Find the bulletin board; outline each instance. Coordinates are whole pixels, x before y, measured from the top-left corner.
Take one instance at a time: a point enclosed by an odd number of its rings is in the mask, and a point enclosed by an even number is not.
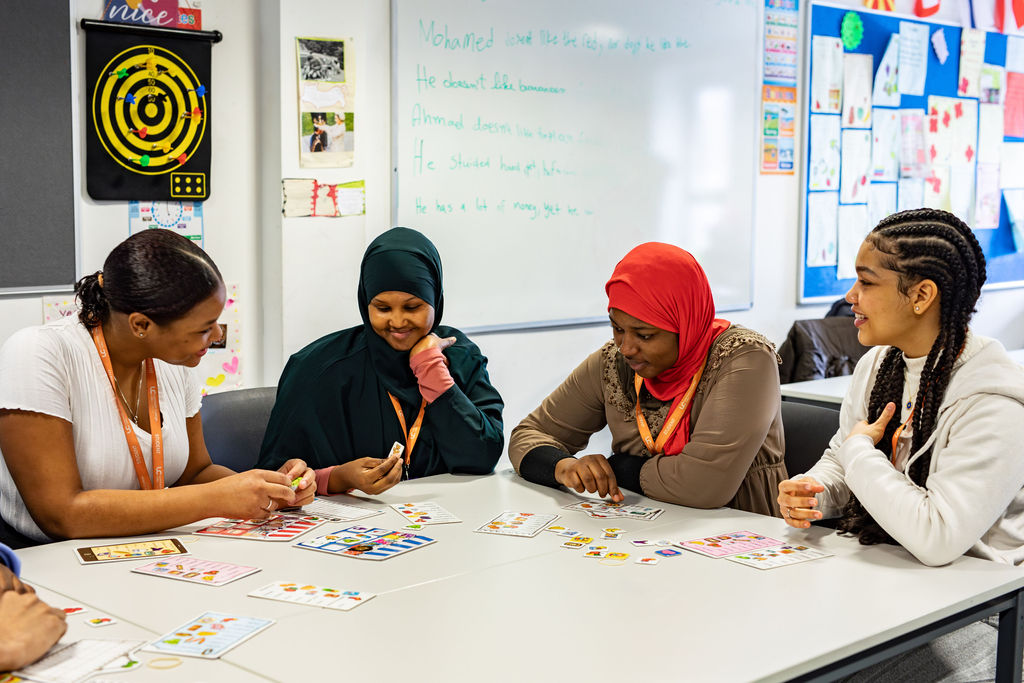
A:
[[[929,96],[961,98],[967,110],[979,107],[979,97],[970,98],[959,94],[962,27],[942,22],[932,22],[893,13],[811,2],[808,11],[805,40],[806,58],[804,117],[804,153],[801,218],[800,303],[829,302],[844,294],[853,284],[855,278],[839,278],[840,265],[815,265],[815,258],[808,258],[808,242],[821,242],[811,237],[809,219],[815,220],[817,207],[830,204],[826,197],[813,195],[839,190],[816,190],[811,185],[820,185],[820,179],[812,177],[812,117],[834,116],[840,120],[841,133],[846,131],[845,109],[836,114],[812,113],[815,104],[811,86],[816,64],[812,36],[840,37],[844,17],[851,11],[857,13],[862,27],[861,43],[853,49],[843,48],[844,54],[872,54],[872,86],[880,76],[878,72],[891,36],[899,35],[901,20],[927,26],[929,40],[927,46],[927,71],[922,95],[900,94],[898,105],[886,107],[874,106],[872,111],[925,110],[924,125],[927,131]],[[1018,251],[1005,201],[998,199],[998,226],[993,229],[976,229],[975,233],[986,257],[988,288],[1024,286],[1024,243]],[[986,31],[983,63],[1001,66],[1006,64],[1008,36]],[[930,37],[941,27],[949,53],[944,65],[939,60]],[[856,252],[848,248],[845,253],[837,253],[836,260],[848,259],[850,268]],[[862,192],[854,202],[839,202],[840,211],[845,204],[867,203]],[[1024,138],[1003,136],[1004,142],[1024,142]],[[971,227],[977,227],[976,215],[966,218]],[[864,234],[876,224],[865,221]],[[899,182],[884,181],[895,188],[899,193]],[[1004,72],[1002,87],[1005,98],[1006,80]],[[842,252],[842,246],[837,238],[837,251]],[[866,186],[877,185],[871,178]],[[975,180],[979,165],[975,160]],[[840,159],[843,150],[839,144]]]

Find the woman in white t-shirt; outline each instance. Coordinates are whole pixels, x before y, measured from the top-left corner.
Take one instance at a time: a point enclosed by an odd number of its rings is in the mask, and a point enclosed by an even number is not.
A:
[[[166,230],[146,230],[129,237],[110,253],[101,272],[81,278],[74,289],[82,307],[79,317],[17,331],[0,350],[0,533],[18,546],[66,538],[133,535],[158,531],[209,517],[264,518],[279,508],[309,502],[315,493],[314,474],[301,460],[290,460],[277,471],[253,470],[239,474],[211,462],[202,436],[199,383],[191,369],[223,334],[217,320],[225,304],[225,288],[219,271],[209,256],[186,238]]]

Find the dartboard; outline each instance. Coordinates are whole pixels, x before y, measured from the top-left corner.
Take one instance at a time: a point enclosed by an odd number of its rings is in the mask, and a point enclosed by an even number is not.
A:
[[[89,30],[87,34],[87,91],[90,97],[87,136],[87,190],[96,199],[167,200],[205,200],[209,195],[210,129],[209,41],[151,35]]]

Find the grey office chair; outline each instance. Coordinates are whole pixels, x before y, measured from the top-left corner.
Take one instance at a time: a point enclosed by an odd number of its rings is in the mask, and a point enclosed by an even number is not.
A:
[[[252,469],[256,462],[276,396],[276,387],[262,387],[229,391],[204,397],[201,413],[205,441],[213,462],[240,472]]]
[[[790,401],[783,401],[781,407],[786,451],[784,458],[787,470],[790,476],[806,472],[817,462],[828,445],[831,438],[839,428],[839,410]]]

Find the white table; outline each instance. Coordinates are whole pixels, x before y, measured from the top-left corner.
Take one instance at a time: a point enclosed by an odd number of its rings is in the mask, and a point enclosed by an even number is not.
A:
[[[404,483],[374,499],[339,498],[347,502],[381,508],[392,502],[435,500],[462,519],[463,523],[431,526],[425,533],[439,542],[383,562],[364,561],[293,548],[286,544],[206,537],[186,543],[195,557],[260,566],[263,571],[219,588],[133,574],[130,561],[83,567],[73,557],[72,548],[97,542],[70,541],[21,551],[25,578],[156,636],[209,609],[278,620],[274,626],[226,654],[220,662],[186,662],[208,680],[294,680],[370,676],[375,680],[503,681],[577,679],[612,680],[668,679],[781,681],[808,675],[825,681],[985,615],[1019,607],[1024,570],[966,557],[940,569],[924,567],[899,547],[865,546],[820,527],[807,532],[788,529],[781,520],[725,509],[707,511],[671,506],[655,522],[598,520],[559,507],[579,499],[573,494],[531,485],[504,471],[488,477],[439,476]],[[627,542],[632,538],[681,540],[737,530],[749,530],[830,550],[836,557],[765,571],[686,552],[652,567],[633,564],[639,550]],[[562,513],[561,523],[594,535],[604,526],[622,526],[630,532],[622,539],[602,543],[632,553],[626,565],[608,566],[559,547],[563,539],[545,531],[533,539],[475,534],[472,530],[505,509]],[[282,578],[380,594],[349,613],[245,597],[251,590]],[[1021,632],[1013,629],[1020,621],[1012,610],[1002,618],[1008,640],[1006,680],[1020,680]],[[793,601],[814,606],[803,627],[779,626],[778,614],[793,612]],[[358,523],[398,529],[405,522],[391,510]],[[132,672],[123,683],[149,679]],[[632,494],[627,502],[651,502]],[[170,534],[186,537],[191,526]]]

